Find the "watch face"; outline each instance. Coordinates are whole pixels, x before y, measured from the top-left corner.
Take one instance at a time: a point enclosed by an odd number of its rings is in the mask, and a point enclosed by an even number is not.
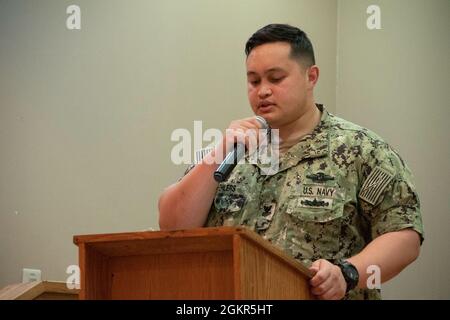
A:
[[[353,280],[357,280],[359,276],[357,271],[352,267],[348,267],[350,268],[347,268],[348,276]]]
[[[353,265],[348,262],[345,261],[340,263],[340,265],[342,272],[347,284],[347,293],[350,289],[351,290],[357,286],[359,279],[359,274],[357,270]]]

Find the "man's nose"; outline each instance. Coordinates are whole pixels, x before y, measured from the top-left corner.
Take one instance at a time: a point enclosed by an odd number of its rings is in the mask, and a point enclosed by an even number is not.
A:
[[[261,86],[259,91],[258,94],[259,98],[263,99],[266,98],[272,94],[272,91],[269,86]]]

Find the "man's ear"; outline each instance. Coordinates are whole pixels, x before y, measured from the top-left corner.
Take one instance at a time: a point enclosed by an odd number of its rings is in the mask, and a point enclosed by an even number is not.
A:
[[[318,80],[319,76],[319,68],[317,65],[313,65],[307,69],[307,77],[310,88],[314,88]]]

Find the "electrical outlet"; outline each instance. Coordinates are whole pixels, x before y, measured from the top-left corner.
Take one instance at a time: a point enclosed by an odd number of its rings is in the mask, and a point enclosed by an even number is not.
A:
[[[23,268],[22,277],[22,281],[23,283],[35,281],[41,281],[41,270],[37,269],[33,269]]]

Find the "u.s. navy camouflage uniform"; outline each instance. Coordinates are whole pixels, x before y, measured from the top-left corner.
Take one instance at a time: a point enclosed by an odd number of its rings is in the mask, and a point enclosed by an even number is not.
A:
[[[304,137],[281,156],[278,173],[271,175],[263,175],[258,165],[249,163],[237,165],[226,182],[220,183],[205,226],[231,226],[244,225],[255,231],[273,244],[308,266],[317,259],[326,259],[330,261],[352,257],[358,253],[373,239],[385,233],[410,228],[416,230],[422,237],[423,233],[419,200],[412,181],[411,173],[406,164],[392,148],[373,132],[337,117],[327,112],[322,105],[317,105],[322,112],[321,121],[311,134]],[[380,299],[380,291],[355,289],[346,294],[346,299]]]

